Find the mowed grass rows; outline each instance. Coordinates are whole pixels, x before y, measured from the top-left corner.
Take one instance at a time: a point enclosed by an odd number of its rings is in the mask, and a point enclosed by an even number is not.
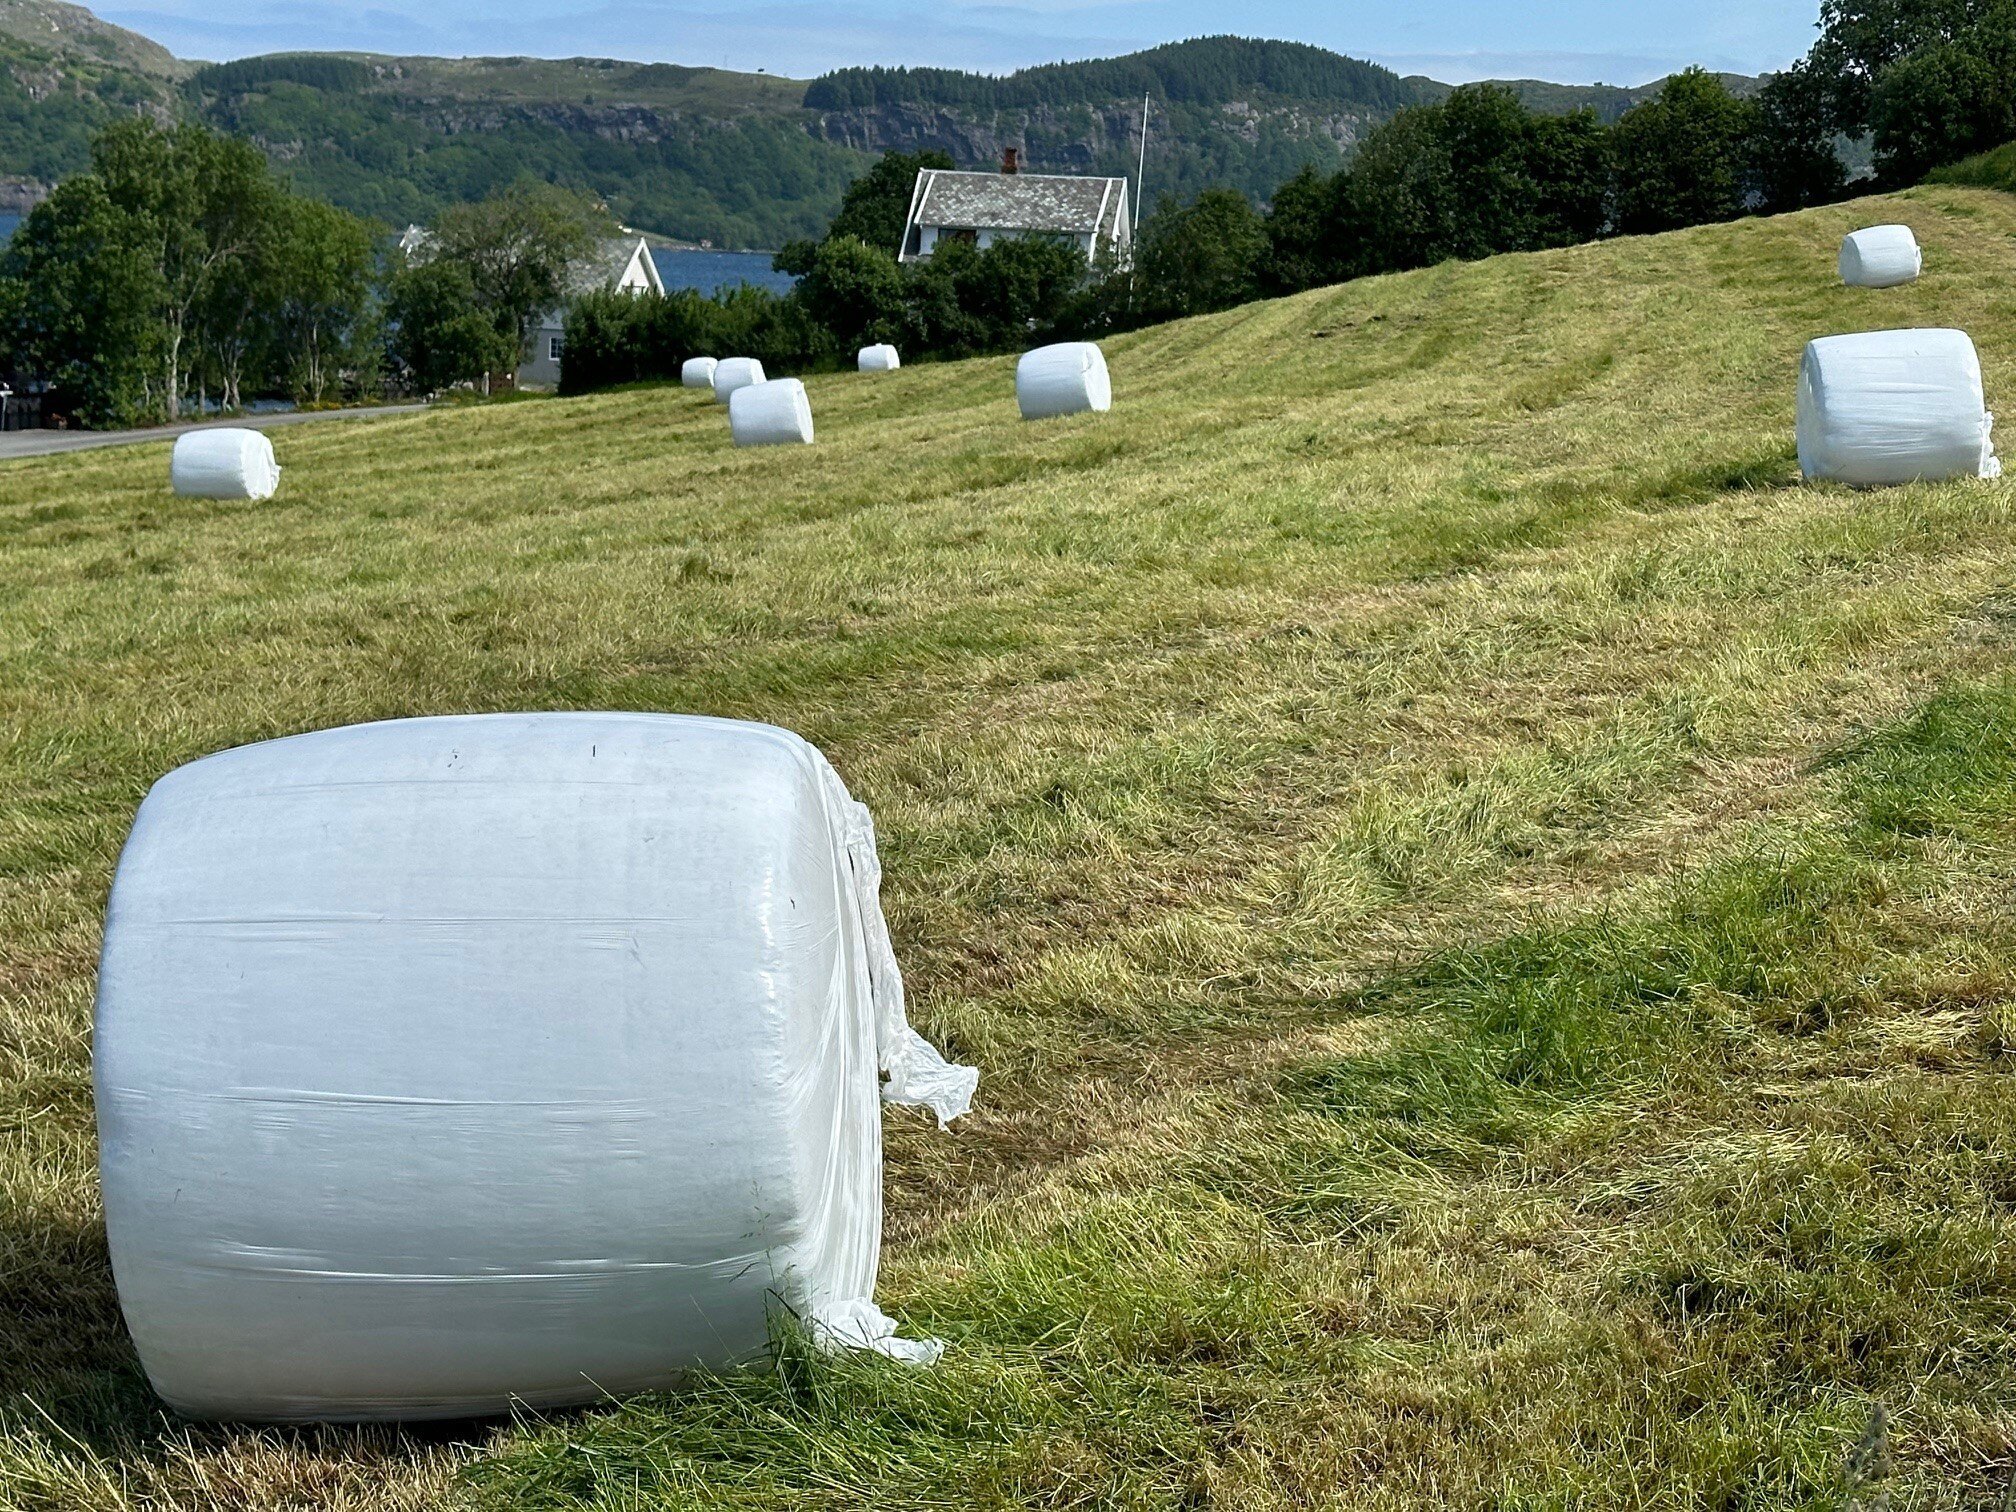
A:
[[[2016,522],[2004,487],[1971,482],[1860,493],[1799,485],[1790,432],[1796,359],[1810,336],[1891,325],[1960,325],[1980,343],[1992,402],[2016,393],[2016,199],[1947,187],[1787,217],[1377,279],[1114,339],[1112,415],[1020,425],[1008,359],[812,379],[816,448],[738,453],[701,397],[666,388],[283,432],[281,496],[265,505],[171,500],[160,447],[0,468],[0,1507],[1329,1507],[1966,1506],[1992,1503],[2016,1465],[2016,1148],[2009,871],[2016,781]],[[919,1025],[984,1072],[977,1112],[948,1137],[891,1114],[884,1305],[954,1347],[926,1373],[784,1351],[780,1369],[584,1414],[423,1434],[179,1426],[154,1406],[118,1323],[92,1173],[88,1019],[100,909],[131,810],[161,772],[221,746],[343,722],[426,713],[581,706],[688,711],[776,721],[819,743],[879,818],[892,925]],[[1928,272],[1903,290],[1846,291],[1831,270],[1843,230],[1899,218],[1919,231]]]

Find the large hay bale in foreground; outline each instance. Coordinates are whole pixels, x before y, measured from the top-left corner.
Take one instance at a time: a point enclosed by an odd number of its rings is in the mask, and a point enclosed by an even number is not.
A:
[[[729,412],[732,439],[737,447],[802,444],[814,442],[813,420],[808,398],[802,382],[794,378],[767,381],[739,389],[730,397]]]
[[[694,389],[712,389],[718,365],[715,358],[703,356],[686,359],[681,365],[681,383],[683,387]]]
[[[764,382],[766,377],[761,360],[750,358],[731,358],[720,361],[715,368],[712,381],[715,400],[722,403],[728,402],[733,393],[741,388]]]
[[[1844,238],[1838,257],[1838,270],[1843,283],[1852,286],[1878,288],[1897,286],[1916,280],[1922,270],[1922,251],[1910,227],[1897,224],[1886,224],[1855,231]]]
[[[218,499],[267,499],[276,493],[280,472],[269,438],[258,430],[239,427],[218,427],[189,432],[177,437],[171,456],[170,480],[173,493],[179,496]]]
[[[1797,447],[1804,476],[1870,486],[1959,477],[1996,477],[2000,473],[1991,438],[1993,416],[1985,410],[1980,364],[1973,342],[1963,331],[1946,329],[1914,329],[1840,335],[1813,340],[1804,351],[1797,397]]]
[[[1016,369],[1016,395],[1022,418],[1029,420],[1087,412],[1106,412],[1111,406],[1111,383],[1102,350],[1093,342],[1071,342],[1042,347],[1021,356]]]
[[[883,372],[899,370],[901,366],[900,354],[893,345],[884,343],[862,347],[857,354],[857,372]]]
[[[231,750],[170,772],[146,797],[120,861],[106,919],[95,1036],[102,1184],[114,1275],[141,1361],[164,1399],[191,1416],[289,1420],[450,1417],[586,1401],[761,1357],[782,1309],[839,1338],[922,1359],[932,1347],[895,1340],[873,1302],[882,1194],[878,1095],[961,1112],[975,1074],[946,1064],[904,1022],[900,981],[881,918],[872,823],[814,747],[764,724],[661,715],[568,713],[416,719],[338,729]]]

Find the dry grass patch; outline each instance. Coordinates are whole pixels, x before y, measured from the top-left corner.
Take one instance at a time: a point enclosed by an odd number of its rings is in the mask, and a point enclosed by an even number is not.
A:
[[[283,495],[263,506],[167,499],[161,448],[52,457],[0,475],[0,1506],[734,1506],[1845,1505],[1847,1458],[1882,1402],[1889,1485],[1929,1506],[1989,1495],[2007,1463],[2006,1250],[2004,833],[1982,816],[2005,780],[1918,760],[1900,786],[1871,778],[1945,687],[2001,687],[2016,550],[2006,490],[1960,483],[1863,493],[1798,487],[1790,440],[1793,372],[1805,338],[1873,324],[1961,324],[1981,341],[1991,397],[2016,386],[2016,288],[2004,274],[2016,203],[1944,188],[1788,217],[1367,281],[1116,339],[1111,416],[1020,426],[1005,360],[813,380],[822,444],[788,453],[729,449],[717,410],[675,388],[287,432]],[[980,1111],[953,1140],[892,1120],[887,1301],[958,1345],[945,1369],[921,1377],[786,1353],[781,1371],[608,1412],[433,1438],[178,1427],[155,1410],[118,1326],[95,1203],[85,1029],[100,908],[132,808],[165,769],[225,745],[344,721],[454,711],[615,706],[772,719],[820,743],[879,817],[893,926],[922,1025],[985,1068]],[[1840,232],[1872,218],[1910,220],[1933,254],[1919,283],[1871,297],[1832,276]],[[1928,752],[2000,723],[1990,693]],[[1906,823],[1917,790],[1961,793],[1947,817]],[[1631,973],[1669,985],[1614,1007]]]

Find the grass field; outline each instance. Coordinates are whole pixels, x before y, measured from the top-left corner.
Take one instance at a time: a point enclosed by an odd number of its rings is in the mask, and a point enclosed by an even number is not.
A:
[[[813,379],[817,448],[734,454],[718,410],[671,389],[283,432],[283,493],[269,505],[170,500],[160,447],[0,467],[0,971],[0,1504],[10,1508],[1960,1507],[1997,1505],[2016,1462],[2016,516],[2009,487],[1969,482],[1864,493],[1799,485],[1790,432],[1802,341],[1870,326],[1958,324],[1980,342],[1992,401],[2016,396],[2016,198],[1950,186],[1799,215],[1373,280],[1115,339],[1112,415],[1019,425],[1006,360]],[[786,1352],[780,1369],[581,1414],[416,1434],[179,1426],[156,1409],[121,1332],[96,1205],[86,1039],[99,916],[118,845],[147,785],[175,764],[227,745],[341,722],[433,712],[558,707],[700,711],[783,723],[822,745],[882,825],[891,921],[920,1027],[984,1072],[976,1113],[948,1137],[892,1112],[883,1305],[953,1347],[930,1373]],[[1899,291],[1843,290],[1832,265],[1844,229],[1899,218],[1918,229],[1927,275]]]

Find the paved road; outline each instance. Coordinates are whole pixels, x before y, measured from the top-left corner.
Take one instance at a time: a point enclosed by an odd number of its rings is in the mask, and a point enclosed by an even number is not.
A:
[[[311,412],[289,411],[124,431],[100,431],[39,429],[0,432],[0,460],[36,456],[169,439],[188,431],[225,426],[261,428],[327,420],[365,419],[421,413],[428,407],[418,403]]]

